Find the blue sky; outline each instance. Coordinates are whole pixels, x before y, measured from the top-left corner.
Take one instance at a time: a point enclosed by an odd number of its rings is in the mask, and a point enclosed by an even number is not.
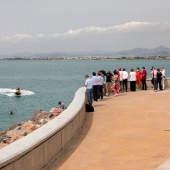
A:
[[[0,0],[0,20],[1,24],[0,29],[0,54],[10,54],[20,52],[43,53],[67,51],[92,51],[96,50],[111,51],[127,50],[139,47],[144,48],[152,48],[163,45],[163,46],[170,47],[170,12],[169,8],[170,4],[170,0],[28,0]]]

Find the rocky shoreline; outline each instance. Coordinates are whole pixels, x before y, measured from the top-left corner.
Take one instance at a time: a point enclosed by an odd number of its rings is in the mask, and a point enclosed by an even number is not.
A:
[[[28,135],[29,134],[35,130],[39,128],[50,121],[51,120],[57,116],[64,111],[60,108],[52,108],[49,112],[40,110],[36,111],[33,116],[29,121],[18,123],[15,124],[4,131],[0,133],[0,149],[21,138]]]

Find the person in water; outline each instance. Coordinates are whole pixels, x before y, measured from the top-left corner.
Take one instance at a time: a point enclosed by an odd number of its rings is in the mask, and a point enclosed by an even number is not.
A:
[[[12,115],[14,113],[11,111],[9,111],[9,114]]]
[[[15,94],[21,94],[21,93],[19,86],[16,90]]]

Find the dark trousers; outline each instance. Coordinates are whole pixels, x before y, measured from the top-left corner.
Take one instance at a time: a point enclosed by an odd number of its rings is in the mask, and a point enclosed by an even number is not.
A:
[[[154,90],[157,90],[157,78],[154,78],[154,85],[153,83],[154,87]]]
[[[142,80],[142,90],[147,90],[147,87],[146,80]]]
[[[98,85],[93,85],[93,95],[94,101],[97,101],[98,99]]]
[[[103,99],[103,85],[98,85],[98,99],[101,99],[99,98]]]
[[[163,90],[162,89],[161,79],[157,79],[157,89],[159,85],[159,90]]]
[[[125,88],[127,93],[127,79],[124,79],[123,82],[123,88],[125,91]]]
[[[130,91],[136,91],[136,81],[130,81]]]

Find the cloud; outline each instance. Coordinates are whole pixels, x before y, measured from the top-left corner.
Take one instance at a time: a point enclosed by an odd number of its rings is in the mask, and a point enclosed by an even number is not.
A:
[[[8,42],[9,41],[14,42],[23,41],[36,40],[44,38],[46,36],[43,34],[32,35],[26,34],[16,34],[12,36],[6,36],[0,37],[0,41],[3,42]]]
[[[49,39],[47,40],[53,39],[72,38],[85,35],[87,36],[96,35],[115,34],[120,34],[124,33],[126,34],[136,32],[134,33],[147,32],[157,32],[170,31],[170,23],[168,22],[161,23],[141,22],[129,22],[120,25],[116,25],[111,27],[101,27],[91,26],[75,30],[71,29],[67,32],[63,33],[43,34],[32,35],[26,34],[16,34],[12,36],[4,36],[0,37],[0,41],[3,42],[16,42],[31,41],[43,39]]]

